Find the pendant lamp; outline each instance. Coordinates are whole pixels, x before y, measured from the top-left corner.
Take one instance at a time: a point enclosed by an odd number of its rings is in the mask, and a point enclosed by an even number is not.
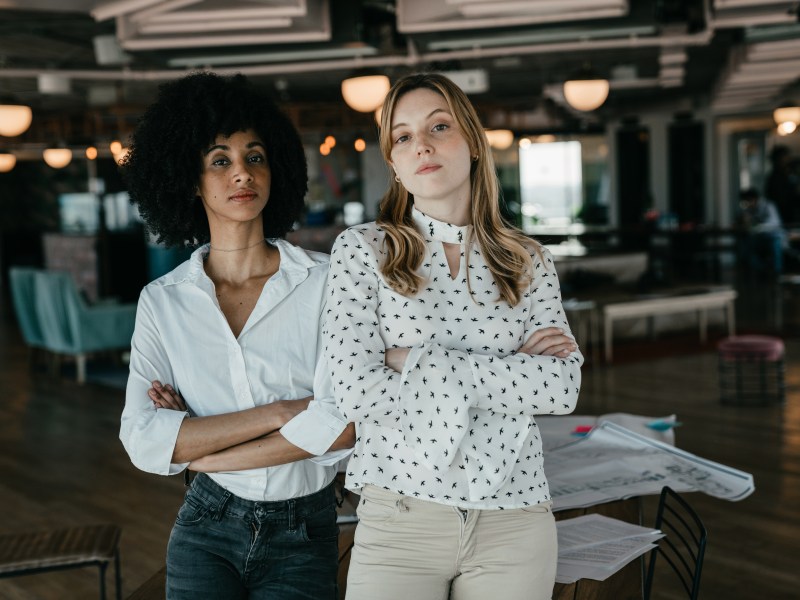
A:
[[[9,172],[13,169],[16,164],[17,159],[15,155],[10,153],[0,152],[0,173],[5,173]]]
[[[598,108],[604,103],[608,96],[609,90],[609,82],[604,79],[576,79],[565,82],[563,87],[564,97],[571,107],[577,110],[586,112],[594,110]]]
[[[43,151],[43,158],[48,165],[53,168],[58,169],[66,167],[72,161],[72,150],[65,148],[48,148]]]
[[[354,110],[361,112],[370,112],[374,111],[383,103],[384,99],[390,88],[390,83],[388,77],[384,75],[363,75],[349,78],[342,81],[341,86],[341,90],[343,98],[348,106]]]
[[[0,135],[7,137],[12,137],[20,135],[28,129],[32,121],[32,111],[30,107],[22,105],[10,104],[0,104]]]

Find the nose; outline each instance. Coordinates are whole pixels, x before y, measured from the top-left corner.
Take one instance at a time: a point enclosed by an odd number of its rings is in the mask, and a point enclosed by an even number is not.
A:
[[[234,179],[237,183],[240,182],[248,182],[253,180],[253,175],[251,170],[251,166],[246,162],[243,161],[237,164],[236,168],[233,173]]]
[[[432,148],[427,137],[423,135],[419,135],[416,139],[416,151],[418,155],[429,154],[432,152]]]

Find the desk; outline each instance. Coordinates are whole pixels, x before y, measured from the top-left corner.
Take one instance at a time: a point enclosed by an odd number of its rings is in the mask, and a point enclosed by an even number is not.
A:
[[[647,317],[683,312],[697,311],[699,316],[700,338],[705,343],[707,335],[707,309],[721,308],[725,310],[728,331],[728,335],[734,335],[735,329],[734,301],[738,293],[730,288],[692,293],[667,295],[665,296],[610,303],[603,306],[605,358],[608,363],[612,360],[613,330],[613,324],[615,320],[630,318]]]
[[[635,559],[620,570],[604,581],[585,579],[569,584],[556,583],[551,600],[641,600],[643,595],[643,582],[641,560]],[[641,498],[632,498],[602,504],[582,509],[575,509],[554,512],[556,520],[568,519],[588,514],[595,513],[637,524],[641,522]]]

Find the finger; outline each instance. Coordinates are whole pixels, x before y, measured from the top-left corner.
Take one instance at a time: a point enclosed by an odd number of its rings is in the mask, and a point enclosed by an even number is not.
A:
[[[530,354],[530,350],[538,346],[543,341],[551,337],[564,335],[564,331],[562,329],[554,327],[548,327],[535,331],[524,343],[519,350]]]
[[[573,351],[577,350],[577,344],[570,340],[569,342],[562,344],[551,346],[541,353],[542,355],[551,356],[558,356],[563,357],[568,355]]]
[[[544,354],[555,347],[567,345],[575,342],[572,338],[563,334],[559,334],[555,335],[549,335],[537,341],[537,343],[529,345],[527,344],[519,350],[531,355],[538,354]]]
[[[185,402],[180,394],[168,383],[165,387],[167,392],[170,396],[176,407],[180,410],[186,410]]]
[[[148,394],[151,399],[158,406],[162,408],[168,408],[174,410],[186,410],[182,407],[183,402],[175,398],[174,394],[169,392],[167,389],[162,387],[161,389],[151,388],[148,390]]]

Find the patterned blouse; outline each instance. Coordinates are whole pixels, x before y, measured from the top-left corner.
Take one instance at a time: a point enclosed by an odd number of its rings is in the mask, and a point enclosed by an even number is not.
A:
[[[578,350],[565,359],[514,353],[535,330],[553,325],[570,332],[560,298],[560,288],[550,252],[541,246],[541,256],[531,249],[535,276],[517,307],[500,300],[496,285],[476,243],[468,244],[471,226],[457,227],[431,218],[413,208],[413,218],[426,243],[426,254],[419,271],[425,282],[416,296],[406,297],[389,288],[378,268],[384,258],[384,231],[373,222],[349,228],[339,236],[332,250],[323,336],[337,405],[347,420],[357,422],[357,442],[347,468],[347,487],[356,491],[368,483],[403,494],[463,508],[517,508],[551,500],[543,470],[542,445],[534,414],[570,414],[578,401],[583,358]],[[386,348],[411,348],[401,374],[384,365]],[[459,274],[452,279],[442,242],[462,244]]]

